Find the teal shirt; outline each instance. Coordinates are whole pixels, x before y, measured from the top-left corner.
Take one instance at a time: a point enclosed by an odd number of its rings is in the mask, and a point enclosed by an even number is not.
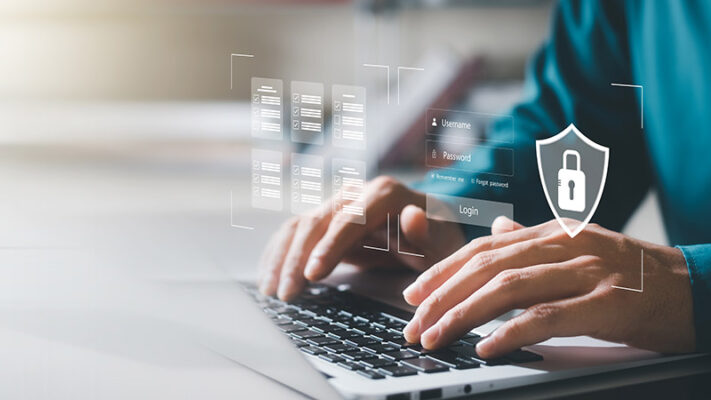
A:
[[[690,273],[698,351],[711,350],[711,1],[656,0],[614,1],[561,1],[555,12],[549,38],[532,58],[528,68],[523,100],[510,110],[515,122],[515,173],[508,191],[478,188],[472,185],[427,181],[419,188],[430,192],[512,202],[515,206],[515,219],[529,225],[554,218],[544,197],[538,174],[534,141],[555,135],[572,122],[592,140],[611,149],[606,187],[593,221],[611,229],[620,230],[651,187],[658,193],[669,241],[684,253]],[[479,147],[473,154],[483,170],[497,164],[496,154]],[[510,135],[510,121],[492,123],[488,136],[494,139]],[[471,237],[484,232],[468,225],[465,229]],[[611,83],[642,85],[643,89],[612,86]]]

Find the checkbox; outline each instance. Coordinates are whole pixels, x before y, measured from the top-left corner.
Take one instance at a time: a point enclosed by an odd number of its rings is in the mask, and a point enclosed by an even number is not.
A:
[[[300,94],[293,94],[293,102],[296,103],[300,103]]]
[[[299,175],[300,173],[300,167],[298,165],[294,165],[293,167],[292,165],[292,174],[295,175]]]
[[[292,186],[294,189],[298,189],[299,187],[300,182],[299,179],[293,179],[292,182]]]
[[[342,109],[342,103],[339,101],[335,101],[334,104],[334,110],[337,111],[341,111]]]
[[[293,107],[293,114],[294,116],[298,116],[300,111],[300,108],[298,107]]]
[[[252,102],[257,104],[260,103],[260,95],[257,94],[252,96]]]

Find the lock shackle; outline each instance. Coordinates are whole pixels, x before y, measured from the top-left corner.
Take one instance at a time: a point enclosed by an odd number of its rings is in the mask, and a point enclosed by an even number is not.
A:
[[[563,167],[564,169],[568,169],[567,164],[567,160],[569,155],[571,155],[575,156],[576,160],[577,168],[576,168],[579,172],[581,169],[581,163],[580,156],[578,152],[574,150],[565,150],[563,154]]]

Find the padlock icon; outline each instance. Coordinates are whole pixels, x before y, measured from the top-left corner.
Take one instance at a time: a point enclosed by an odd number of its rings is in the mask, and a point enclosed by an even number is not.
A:
[[[560,209],[575,212],[584,212],[586,205],[586,180],[584,172],[581,169],[581,158],[579,153],[574,150],[565,150],[563,154],[563,163],[562,167],[558,172],[558,205]],[[574,156],[576,159],[576,169],[568,169],[568,156]]]

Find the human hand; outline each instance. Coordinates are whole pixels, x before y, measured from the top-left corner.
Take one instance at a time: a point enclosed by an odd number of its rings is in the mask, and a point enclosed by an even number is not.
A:
[[[512,309],[526,309],[523,313],[506,322],[476,345],[478,354],[486,358],[497,357],[523,346],[537,343],[552,337],[585,335],[660,352],[689,352],[696,348],[690,282],[684,257],[679,249],[647,243],[591,224],[573,238],[564,233],[556,220],[528,228],[514,223],[513,230],[500,228],[512,224],[511,220],[501,217],[495,221],[491,236],[477,238],[423,273],[404,291],[405,301],[418,307],[413,318],[403,331],[407,341],[422,343],[425,348],[438,348],[458,338],[473,328],[481,325]],[[644,257],[644,291],[640,292],[619,289],[612,286],[640,288],[640,256],[642,249]]]
[[[262,293],[269,295],[277,294],[283,300],[289,300],[302,290],[307,280],[318,280],[324,278],[342,261],[365,267],[377,265],[403,265],[420,271],[453,252],[464,244],[464,238],[460,228],[455,224],[436,221],[428,221],[423,210],[425,206],[425,195],[410,189],[393,178],[381,176],[368,183],[364,190],[366,224],[357,224],[345,215],[332,216],[333,199],[324,203],[322,207],[304,216],[295,217],[286,222],[272,238],[264,251],[260,265],[259,287]],[[412,248],[425,257],[415,257],[399,254],[392,245],[391,252],[381,252],[362,248],[362,242],[385,248],[387,238],[384,230],[388,214],[394,216],[400,214],[403,247]],[[397,234],[397,225],[391,234]]]

